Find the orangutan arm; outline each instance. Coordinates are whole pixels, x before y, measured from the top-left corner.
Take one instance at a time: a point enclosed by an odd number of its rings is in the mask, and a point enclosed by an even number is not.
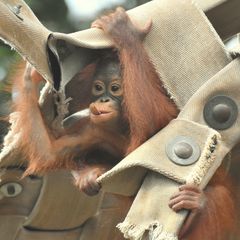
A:
[[[234,213],[235,210],[234,199],[231,192],[231,188],[229,184],[223,184],[221,179],[219,179],[224,177],[220,176],[219,172],[209,184],[204,191],[200,190],[195,186],[189,185],[185,185],[181,187],[179,193],[176,194],[170,199],[169,206],[176,212],[182,209],[187,209],[191,211],[184,224],[181,230],[179,235],[180,239],[197,240],[205,239],[218,240],[226,240],[227,235],[235,230],[236,223],[236,219]]]
[[[50,135],[44,124],[38,104],[39,92],[38,86],[41,79],[36,73],[32,74],[32,70],[31,66],[27,64],[24,75],[21,80],[21,82],[16,82],[17,89],[19,96],[16,103],[16,111],[19,112],[19,129],[21,130],[22,138],[21,144],[26,155],[30,161],[30,166],[32,162],[32,167],[35,167],[35,164],[39,164],[39,163],[43,165],[46,160],[54,161],[55,157],[52,152],[51,139]]]
[[[155,133],[168,124],[170,120],[177,116],[177,109],[167,96],[157,73],[145,49],[144,49],[142,41],[150,30],[152,22],[148,21],[146,25],[141,28],[134,24],[122,8],[117,8],[116,12],[107,16],[105,16],[95,21],[91,26],[103,29],[104,32],[110,36],[119,52],[119,56],[122,67],[123,89],[123,95],[125,110],[125,114],[129,122],[131,141],[127,152],[130,152],[139,146]]]
[[[38,172],[44,171],[51,168],[55,167],[55,168],[59,167],[64,164],[60,160],[59,156],[66,155],[67,146],[72,146],[76,144],[77,138],[65,137],[59,138],[58,140],[52,135],[50,131],[46,126],[40,110],[38,102],[39,94],[39,83],[43,80],[41,76],[29,65],[27,65],[25,71],[24,76],[15,83],[18,92],[18,96],[16,104],[16,110],[19,114],[19,119],[18,124],[22,135],[21,140],[22,149],[25,155],[29,162],[29,166],[25,174],[32,174]]]

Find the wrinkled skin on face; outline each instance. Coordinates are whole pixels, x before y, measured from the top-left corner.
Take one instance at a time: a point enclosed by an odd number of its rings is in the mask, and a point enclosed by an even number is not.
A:
[[[120,127],[121,122],[120,122],[122,110],[121,112],[122,93],[123,95],[122,89],[122,85],[120,67],[118,62],[106,62],[104,63],[100,63],[98,66],[96,74],[95,73],[92,89],[92,101],[93,101],[90,105],[90,119],[94,124],[101,125],[104,127],[111,128]]]

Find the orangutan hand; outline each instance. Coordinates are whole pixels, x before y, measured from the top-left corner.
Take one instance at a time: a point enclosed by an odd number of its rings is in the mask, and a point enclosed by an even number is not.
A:
[[[173,211],[177,212],[180,210],[184,209],[191,210],[195,212],[197,212],[201,211],[204,207],[206,202],[206,198],[204,192],[194,185],[187,184],[179,187],[179,192],[175,194],[171,197],[169,202],[169,206]]]
[[[76,171],[72,171],[72,173],[75,179],[75,184],[81,191],[90,196],[94,196],[94,195],[98,194],[101,188],[101,185],[97,182],[97,178],[111,168],[107,165],[106,166],[102,165],[92,164],[90,165],[83,165],[85,166],[81,169]]]
[[[148,20],[144,27],[140,26],[139,26],[131,20],[123,8],[119,7],[118,7],[115,12],[109,15],[105,16],[102,17],[93,22],[91,26],[93,28],[99,28],[101,29],[112,38],[115,43],[117,48],[122,48],[120,47],[126,46],[130,47],[132,44],[136,44],[136,41],[142,41],[150,30],[152,25],[152,21]]]
[[[39,85],[42,80],[43,82],[43,79],[41,75],[28,63],[27,62],[25,70],[24,75],[23,89],[25,93],[26,94],[36,101],[38,100],[39,96]]]

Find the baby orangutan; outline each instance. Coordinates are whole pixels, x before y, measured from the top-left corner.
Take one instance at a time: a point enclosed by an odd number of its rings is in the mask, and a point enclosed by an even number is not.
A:
[[[42,79],[28,64],[22,84],[17,83],[19,90],[20,98],[16,105],[17,109],[20,113],[20,122],[24,141],[22,146],[30,162],[25,174],[30,174],[38,172],[44,172],[51,169],[64,168],[74,169],[75,183],[82,191],[89,195],[93,195],[98,193],[100,187],[96,179],[123,158],[128,142],[128,137],[126,131],[126,125],[123,120],[121,110],[122,92],[120,68],[117,58],[112,57],[108,58],[104,58],[96,63],[96,70],[92,80],[91,101],[89,109],[81,111],[66,118],[64,122],[65,130],[60,137],[56,138],[47,127],[41,114],[38,103],[39,93],[39,84]],[[78,117],[84,112],[82,119]],[[77,114],[77,120],[75,120]]]
[[[94,148],[86,154],[85,160],[82,159],[82,155],[78,158],[83,160],[77,162],[81,168],[76,171],[72,171],[77,186],[88,195],[93,195],[98,193],[100,187],[96,180],[99,176],[108,170],[123,158],[129,141],[128,142],[127,124],[123,120],[121,107],[122,97],[122,87],[120,67],[118,60],[113,58],[102,59],[98,65],[94,77],[92,89],[92,97],[90,107],[90,120],[91,126],[99,127],[103,136],[102,142],[95,150]],[[109,139],[105,142],[104,136],[111,131],[112,135],[115,140],[119,139],[118,143],[119,151],[113,150]],[[70,120],[72,126],[74,119],[76,115],[76,124],[79,124],[80,120],[76,113],[64,120],[65,125]],[[109,141],[109,146],[103,146]],[[71,120],[73,116],[73,121]]]

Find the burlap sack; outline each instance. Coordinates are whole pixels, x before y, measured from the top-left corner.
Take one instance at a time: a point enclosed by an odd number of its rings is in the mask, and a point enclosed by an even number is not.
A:
[[[151,16],[153,23],[152,29],[144,41],[144,45],[169,94],[182,111],[177,119],[159,133],[128,156],[109,172],[102,176],[99,180],[105,190],[125,195],[138,194],[125,221],[120,227],[127,238],[140,239],[147,230],[150,239],[175,239],[186,214],[185,212],[175,213],[166,207],[170,194],[175,191],[180,183],[193,181],[201,187],[205,186],[225,155],[234,145],[239,140],[237,124],[238,120],[224,132],[214,130],[208,127],[203,119],[203,108],[210,98],[222,92],[239,103],[236,91],[239,60],[231,63],[231,58],[225,50],[222,42],[202,11],[190,0],[155,0],[129,11],[130,17],[140,24],[144,24]],[[45,96],[50,88],[64,100],[68,97],[64,87],[71,81],[73,75],[94,59],[95,54],[102,49],[113,47],[112,41],[99,29],[91,29],[70,34],[50,33],[35,17],[22,0],[5,0],[0,3],[0,36],[8,43],[18,50],[46,79],[49,83],[41,96]],[[189,136],[196,142],[200,149],[201,154],[196,162],[186,168],[172,163],[165,153],[165,147],[170,140],[181,135]],[[149,205],[144,218],[140,218],[138,209],[142,201],[142,193],[147,191],[151,194],[152,204]],[[9,149],[7,153],[1,155],[1,166],[6,165],[9,160],[9,153],[13,150]],[[221,80],[221,84],[210,88],[208,84],[215,82],[216,78]],[[162,191],[152,191],[157,186],[165,189],[166,195],[162,195]],[[12,130],[11,136],[20,134],[19,140],[22,134]],[[206,155],[213,146],[215,150],[213,154]],[[40,49],[37,53],[31,49]],[[202,131],[206,137],[201,138]],[[226,84],[228,76],[230,82]],[[130,181],[126,187],[126,180]],[[17,141],[12,145],[17,146]],[[20,4],[21,8],[15,8]],[[72,64],[78,61],[78,65]],[[161,201],[162,205],[156,204]],[[65,112],[60,113],[64,116]]]

